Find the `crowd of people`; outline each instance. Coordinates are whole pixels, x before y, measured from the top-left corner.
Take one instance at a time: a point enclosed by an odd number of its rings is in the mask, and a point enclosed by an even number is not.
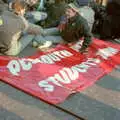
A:
[[[83,38],[83,42],[82,46],[79,51],[82,53],[86,52],[88,47],[92,42],[93,33],[97,31],[99,33],[102,28],[100,30],[99,26],[101,26],[101,20],[102,22],[105,14],[106,16],[106,10],[104,11],[105,6],[103,6],[99,4],[94,0],[84,5],[79,2],[81,0],[52,0],[47,1],[43,1],[47,3],[41,3],[42,0],[41,1],[37,0],[0,0],[0,54],[3,55],[9,55],[14,56],[18,55],[32,40],[33,47],[34,47],[41,49],[47,48],[54,44],[54,45],[59,44],[67,44],[76,42],[81,38]],[[104,21],[104,27],[107,23],[108,26],[108,22]],[[113,34],[112,37],[116,37]],[[107,20],[108,15],[107,17],[105,17]],[[102,32],[105,34],[107,33]],[[109,23],[110,24],[113,22]]]

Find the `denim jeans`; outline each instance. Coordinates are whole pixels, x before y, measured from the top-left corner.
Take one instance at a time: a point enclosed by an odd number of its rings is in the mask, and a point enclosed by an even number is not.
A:
[[[56,27],[52,28],[44,29],[44,34],[42,35],[36,35],[34,38],[34,40],[38,42],[38,43],[42,45],[47,41],[49,41],[53,43],[54,44],[60,44],[58,43],[62,42],[63,39],[62,38],[60,35],[58,28],[54,28]]]

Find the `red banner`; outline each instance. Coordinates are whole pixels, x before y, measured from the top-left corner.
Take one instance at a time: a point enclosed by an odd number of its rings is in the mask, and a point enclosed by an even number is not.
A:
[[[59,45],[55,48],[50,50],[47,52],[39,52],[34,56],[24,58],[10,57],[0,56],[0,78],[2,81],[7,83],[21,90],[39,98],[50,103],[56,104],[64,101],[70,94],[81,91],[82,90],[91,85],[101,77],[106,74],[112,71],[112,70],[115,66],[120,64],[120,45],[114,44],[107,42],[95,39],[91,45],[88,49],[88,53],[82,54],[79,53],[78,50],[81,46],[81,41],[74,45],[70,47]]]

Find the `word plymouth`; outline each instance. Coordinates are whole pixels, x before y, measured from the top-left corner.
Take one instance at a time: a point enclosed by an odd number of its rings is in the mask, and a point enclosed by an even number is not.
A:
[[[32,64],[42,63],[49,64],[53,64],[58,61],[60,61],[65,58],[73,56],[74,55],[70,52],[66,50],[62,50],[60,51],[56,51],[52,53],[45,55],[40,56],[39,58],[33,59],[27,59],[23,58],[25,59],[12,60],[8,63],[7,67],[12,74],[18,76],[20,71],[22,70],[20,69],[28,71],[29,70],[32,68]]]

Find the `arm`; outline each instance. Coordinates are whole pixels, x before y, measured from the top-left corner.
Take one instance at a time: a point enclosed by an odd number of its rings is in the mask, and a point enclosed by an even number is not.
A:
[[[30,34],[34,34],[35,35],[40,34],[38,35],[44,34],[44,32],[43,28],[37,25],[30,23],[28,23],[28,27],[26,31]]]
[[[92,38],[90,34],[89,34],[85,36],[84,37],[84,41],[80,50],[80,52],[85,52],[85,51],[89,46],[92,40]]]
[[[21,16],[22,19],[24,24],[24,30],[23,31],[27,32],[27,33],[35,35],[40,34],[38,35],[43,34],[44,34],[44,32],[43,28],[37,25],[33,24],[29,22],[23,17]]]
[[[85,19],[82,23],[83,27],[83,34],[84,40],[82,46],[80,50],[80,52],[83,52],[87,49],[85,48],[89,48],[88,47],[92,41],[92,32],[91,34],[90,29],[86,20]]]

